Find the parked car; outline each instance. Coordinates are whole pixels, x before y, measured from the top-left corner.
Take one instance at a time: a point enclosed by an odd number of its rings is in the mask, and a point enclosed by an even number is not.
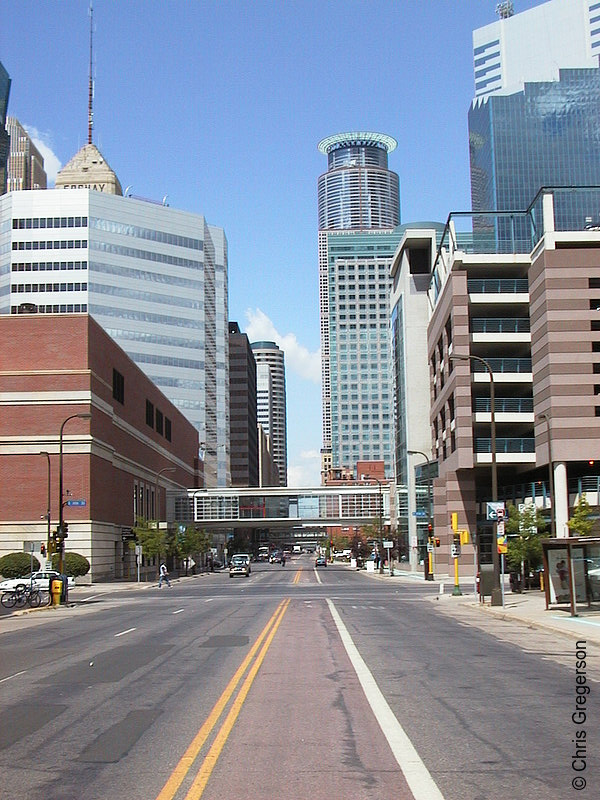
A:
[[[315,568],[320,566],[327,567],[327,561],[325,557],[323,556],[317,556],[315,560]]]
[[[55,577],[60,577],[60,572],[53,570],[43,570],[30,573],[18,578],[8,579],[0,582],[0,590],[11,590],[15,588],[19,585],[24,585],[28,586],[32,584],[39,589],[48,590],[50,585],[50,580]],[[72,576],[68,576],[67,581],[67,585],[68,589],[72,589],[75,585],[75,581]]]
[[[251,572],[250,556],[246,554],[237,554],[231,557],[229,572],[230,579],[237,575],[243,575],[248,578]]]

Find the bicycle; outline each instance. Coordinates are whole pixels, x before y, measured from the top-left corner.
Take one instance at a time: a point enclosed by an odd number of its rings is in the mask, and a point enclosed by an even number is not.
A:
[[[42,592],[37,587],[33,587],[22,584],[18,584],[14,589],[5,591],[0,598],[0,602],[4,608],[24,607],[26,603],[32,608],[36,608],[43,604],[45,605],[49,604],[50,598],[49,593]]]

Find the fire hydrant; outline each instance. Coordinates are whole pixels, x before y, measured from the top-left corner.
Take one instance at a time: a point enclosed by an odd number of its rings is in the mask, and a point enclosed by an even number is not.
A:
[[[62,581],[54,579],[51,582],[51,590],[52,606],[56,606],[60,605],[60,600],[62,592]]]

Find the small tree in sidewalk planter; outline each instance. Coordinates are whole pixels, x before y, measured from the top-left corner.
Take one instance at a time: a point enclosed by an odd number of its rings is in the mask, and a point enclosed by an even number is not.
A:
[[[521,586],[529,586],[530,576],[542,563],[542,551],[541,538],[547,527],[547,523],[544,516],[538,508],[532,504],[526,504],[522,510],[512,504],[507,505],[508,516],[504,523],[508,539],[507,562],[511,570],[521,574]]]
[[[161,556],[167,554],[168,550],[168,539],[166,531],[160,529],[155,521],[146,519],[142,517],[138,517],[133,531],[137,540],[131,544],[134,548],[136,543],[142,546],[142,550],[144,557],[152,558],[156,557],[159,564],[161,560]]]
[[[191,523],[186,525],[178,526],[177,547],[177,553],[179,557],[185,559],[185,574],[188,575],[188,563],[190,557],[203,556],[207,553],[210,547],[211,537],[204,529],[200,529]],[[195,562],[198,559],[194,558]]]
[[[591,517],[592,513],[592,508],[587,500],[585,493],[582,493],[577,504],[575,505],[573,513],[571,517],[567,523],[571,536],[577,536],[581,537],[590,536],[594,525],[594,521]]]

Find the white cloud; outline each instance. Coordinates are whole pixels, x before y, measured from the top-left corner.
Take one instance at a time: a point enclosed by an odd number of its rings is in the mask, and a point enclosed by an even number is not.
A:
[[[48,180],[48,185],[54,185],[57,174],[62,166],[61,162],[52,150],[51,139],[50,135],[39,131],[34,127],[22,123],[26,131],[44,159],[44,168],[46,172]]]
[[[259,309],[248,309],[246,313],[247,325],[245,331],[249,338],[250,342],[259,341],[274,341],[285,353],[286,373],[289,369],[300,377],[314,383],[321,383],[321,369],[320,350],[312,352],[299,343],[295,333],[281,334],[267,315]]]
[[[316,450],[302,451],[299,456],[299,462],[287,464],[288,485],[292,487],[316,487],[320,485],[321,481],[320,466],[320,453]]]

